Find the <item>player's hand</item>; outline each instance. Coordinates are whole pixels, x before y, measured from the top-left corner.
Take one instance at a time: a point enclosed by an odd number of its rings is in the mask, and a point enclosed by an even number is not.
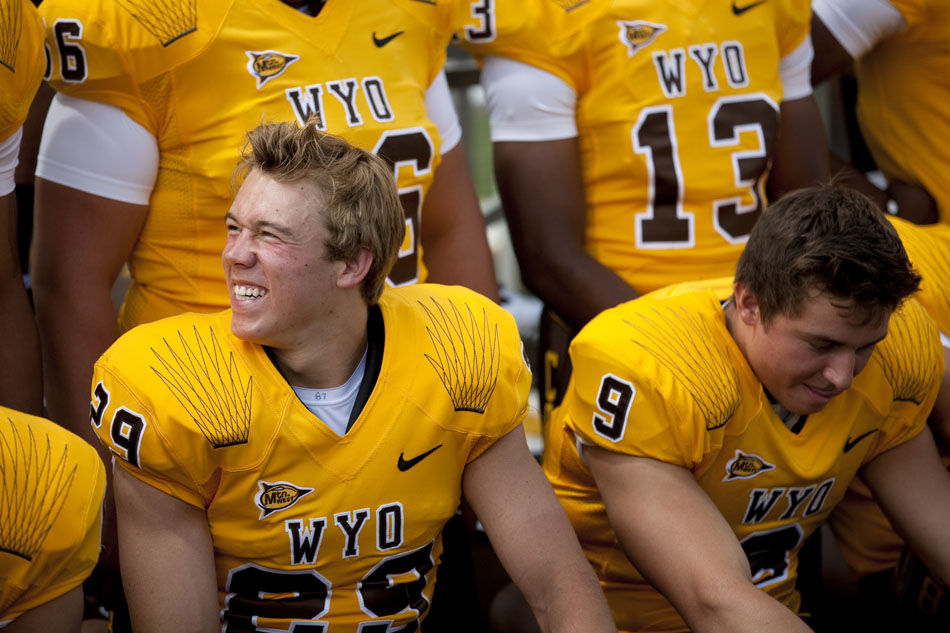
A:
[[[940,219],[936,201],[924,187],[910,184],[900,181],[893,181],[888,185],[887,192],[890,199],[896,202],[897,216],[916,224],[934,224]]]

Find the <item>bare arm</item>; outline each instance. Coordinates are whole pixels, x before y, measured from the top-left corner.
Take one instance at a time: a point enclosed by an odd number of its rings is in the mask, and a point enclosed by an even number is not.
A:
[[[950,522],[950,474],[941,464],[931,433],[925,430],[907,442],[882,453],[862,468],[861,475],[896,529],[931,571],[945,583],[950,583],[950,531],[946,530]]]
[[[99,446],[89,424],[89,397],[93,366],[96,360],[118,336],[116,317],[110,291],[140,232],[145,219],[147,207],[106,199],[37,178],[34,229],[31,269],[42,354],[45,390],[49,417],[94,445]]]
[[[83,612],[83,598],[82,587],[78,586],[65,594],[40,606],[34,608],[18,617],[15,621],[3,629],[4,633],[80,633]]]
[[[428,282],[461,285],[472,289],[498,302],[499,296],[493,263],[487,240],[484,222],[470,175],[463,147],[461,142],[443,156],[423,205],[421,238],[424,258],[429,273]]]
[[[534,142],[494,142],[495,175],[522,275],[527,286],[576,330],[603,310],[636,297],[637,293],[615,273],[594,259],[584,248],[586,207],[576,139]]]
[[[123,579],[135,633],[163,633],[169,631],[185,633],[213,633],[221,629],[212,543],[206,512],[157,490],[117,467],[114,474],[115,496],[119,519],[119,541]]]
[[[0,256],[0,331],[5,339],[0,347],[0,404],[21,411],[37,415],[42,414],[42,385],[39,344],[35,320],[23,282],[17,242],[17,210],[14,193],[0,197]]]
[[[506,570],[530,604],[542,631],[577,632],[616,631],[608,606],[592,569],[583,554],[570,524],[553,491],[527,447],[523,429],[520,425],[466,467],[463,479],[463,490],[466,498],[485,527],[487,533]]]
[[[839,74],[850,68],[854,60],[829,30],[821,19],[813,12],[811,18],[811,37],[814,50],[814,56],[811,66],[811,82],[813,86]]]
[[[821,184],[828,181],[830,176],[829,151],[819,111],[813,96],[809,95],[802,98],[782,102],[780,109],[780,127],[773,154],[773,164],[767,182],[768,198],[775,201],[783,194],[794,189]]]
[[[943,352],[945,369],[938,395],[928,420],[929,425],[933,433],[937,445],[943,449],[950,449],[950,348],[943,347]]]
[[[651,584],[670,600],[692,630],[698,632],[802,632],[810,630],[796,615],[753,584],[747,559],[732,530],[687,469],[652,459],[626,456],[594,447],[584,450],[606,505],[609,519],[628,557]]]

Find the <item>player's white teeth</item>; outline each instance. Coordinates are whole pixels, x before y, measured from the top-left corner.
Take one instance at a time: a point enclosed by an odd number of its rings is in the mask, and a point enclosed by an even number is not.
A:
[[[234,294],[239,299],[254,299],[262,297],[267,294],[267,290],[259,287],[239,285],[234,285]]]

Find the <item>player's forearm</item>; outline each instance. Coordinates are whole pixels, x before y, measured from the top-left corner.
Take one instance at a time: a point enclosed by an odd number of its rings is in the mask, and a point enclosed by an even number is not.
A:
[[[499,301],[498,287],[491,255],[485,236],[485,227],[479,216],[476,222],[468,222],[437,238],[428,240],[428,246],[424,239],[423,248],[424,261],[428,270],[428,282],[465,286],[497,302]]]
[[[90,391],[94,363],[116,338],[118,333],[115,313],[109,292],[106,288],[95,289],[94,284],[76,282],[70,283],[41,283],[36,286],[34,293],[42,354],[44,387],[48,414],[50,418],[98,447],[99,443],[89,425]]]
[[[931,432],[926,428],[913,438],[880,454],[862,468],[861,475],[894,527],[929,569],[945,583],[950,583],[950,536],[946,528],[950,521],[950,474],[941,462]]]
[[[585,559],[581,558],[584,567],[565,565],[562,571],[548,569],[544,582],[543,597],[540,601],[529,601],[540,628],[545,633],[616,632],[617,628],[611,615],[602,591],[591,568]]]
[[[533,256],[519,257],[523,278],[527,286],[573,328],[577,331],[601,311],[638,297],[638,293],[618,275],[597,261],[585,252],[576,252],[573,256],[567,255],[568,249],[554,249],[546,252],[561,255],[557,257],[546,255],[540,259],[533,259]]]
[[[81,585],[64,594],[23,614],[3,629],[5,633],[76,633],[80,631],[83,612],[83,591]]]
[[[443,156],[423,205],[421,237],[423,256],[431,282],[468,287],[497,302],[499,297],[493,262],[486,235],[486,229],[464,152],[464,147],[459,143]]]
[[[710,585],[706,594],[690,602],[674,602],[692,631],[696,633],[807,633],[813,631],[796,614],[764,592],[745,580],[741,580],[738,584],[723,583]]]
[[[18,277],[13,280],[4,280],[0,285],[0,332],[4,333],[4,342],[0,349],[0,405],[36,415],[42,414],[42,382],[40,364],[40,350],[35,320],[22,282]]]
[[[13,193],[0,197],[0,241],[3,245],[0,251],[0,331],[5,335],[4,343],[0,351],[0,405],[38,415],[42,412],[42,399],[38,337],[34,318],[22,279],[17,242],[17,210]]]
[[[819,185],[828,181],[830,177],[829,152],[818,107],[812,95],[807,97],[781,102],[780,127],[773,154],[773,163],[767,181],[767,193],[770,200],[776,200],[785,193],[800,188]]]

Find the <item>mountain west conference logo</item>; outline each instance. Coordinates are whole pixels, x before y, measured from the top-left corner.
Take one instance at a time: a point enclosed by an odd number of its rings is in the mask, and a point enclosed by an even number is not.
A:
[[[640,20],[634,21],[621,21],[617,21],[620,29],[619,35],[620,41],[628,47],[628,57],[632,57],[637,52],[653,43],[660,34],[667,30],[666,25],[656,24]]]
[[[750,479],[764,472],[772,470],[775,466],[766,462],[758,455],[750,454],[745,454],[737,450],[734,458],[726,464],[726,476],[722,481],[729,481],[735,479]]]
[[[265,83],[281,74],[293,63],[300,57],[271,50],[262,52],[246,51],[245,52],[249,59],[247,66],[248,72],[257,79],[257,83],[256,88],[260,89]]]
[[[314,489],[299,488],[286,482],[270,483],[258,480],[260,490],[255,497],[255,503],[262,511],[259,519],[262,519],[275,512],[286,509],[294,505],[298,500],[311,493]]]

